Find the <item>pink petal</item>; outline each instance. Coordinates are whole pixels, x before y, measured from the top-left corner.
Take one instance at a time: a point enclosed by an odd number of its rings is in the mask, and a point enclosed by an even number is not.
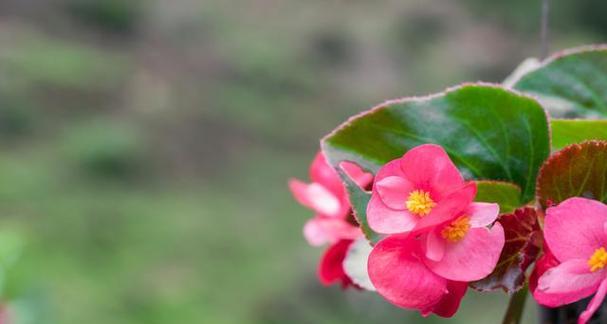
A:
[[[406,210],[395,210],[391,209],[384,204],[377,193],[373,193],[371,198],[367,207],[367,220],[370,227],[375,232],[383,234],[391,234],[408,232],[414,228],[419,218],[416,216],[411,214]]]
[[[366,187],[370,184],[373,179],[373,175],[370,173],[364,171],[364,170],[354,163],[345,161],[347,162],[341,162],[340,166],[346,173],[356,184],[362,188]]]
[[[569,198],[557,206],[548,208],[546,212],[544,231],[544,237],[552,252],[559,261],[563,262],[567,260],[578,258],[589,258],[597,248],[607,246],[606,236],[603,227],[607,219],[607,206],[600,202],[588,198]]]
[[[434,274],[419,260],[417,254],[419,249],[414,238],[408,238],[403,235],[393,235],[382,240],[374,247],[369,257],[368,266],[369,276],[378,293],[392,303],[400,307],[421,310],[426,310],[437,304],[448,292],[447,287],[447,280]]]
[[[454,191],[443,199],[444,200],[439,201],[432,211],[427,216],[420,218],[414,230],[416,232],[422,231],[429,228],[449,221],[462,214],[465,209],[470,205],[476,194],[476,185],[474,182],[470,182],[462,187]]]
[[[485,227],[491,224],[495,221],[498,216],[499,212],[499,205],[494,203],[474,202],[469,206],[467,213],[470,217],[470,224],[472,228],[481,227]]]
[[[381,181],[384,178],[391,176],[397,176],[402,178],[406,178],[401,168],[401,161],[400,159],[396,159],[387,163],[382,167],[380,169],[377,173],[375,177],[375,182]]]
[[[307,221],[304,227],[304,236],[310,245],[315,246],[319,246],[328,243],[333,243],[343,239],[355,239],[363,235],[360,229],[341,219],[317,216]]]
[[[317,183],[307,184],[296,179],[291,179],[289,182],[290,189],[296,200],[301,204],[313,210],[318,213],[326,216],[339,217],[343,216],[342,205],[339,199],[324,187]]]
[[[559,265],[559,261],[553,256],[549,249],[547,245],[544,245],[544,253],[537,261],[534,269],[529,278],[529,288],[532,293],[536,290],[539,278],[548,270]]]
[[[433,313],[439,316],[448,318],[453,316],[457,311],[462,300],[466,292],[468,285],[466,282],[448,281],[447,288],[449,292],[440,300],[440,302],[427,311]]]
[[[590,302],[587,307],[585,311],[580,315],[578,320],[578,324],[584,324],[588,322],[596,311],[601,305],[607,293],[607,280],[603,280],[600,285],[595,295]]]
[[[345,195],[345,189],[338,174],[328,163],[322,152],[318,152],[310,168],[310,179],[314,182],[319,184],[324,187],[338,199],[342,199]]]
[[[440,276],[450,280],[461,281],[472,281],[479,280],[487,276],[492,272],[496,265],[504,244],[504,232],[502,226],[497,222],[490,230],[486,228],[471,228],[462,240],[454,243],[446,241],[446,245],[443,258],[437,262],[425,258],[426,265],[435,273]]]
[[[341,240],[328,248],[321,259],[318,270],[318,275],[320,282],[324,285],[329,285],[340,281],[345,287],[351,283],[351,279],[347,276],[343,268],[343,262],[349,247],[353,241],[349,240]]]
[[[433,144],[425,144],[416,147],[408,151],[403,157],[401,161],[401,167],[407,179],[417,185],[426,185],[431,190],[433,195],[437,200],[441,200],[445,195],[465,184],[459,171],[441,146]]]
[[[438,235],[440,235],[438,231],[435,230],[428,233],[427,237],[426,246],[426,254],[425,254],[427,258],[433,261],[439,261],[443,258],[445,251],[446,247],[446,243],[444,239]]]
[[[406,201],[411,191],[415,189],[412,183],[404,178],[396,176],[388,176],[376,182],[374,188],[381,199],[387,207],[397,210],[402,210],[406,209]]]
[[[539,278],[537,287],[533,293],[534,297],[540,304],[551,307],[555,307],[578,301],[589,296],[595,292],[598,288],[605,275],[604,271],[590,272],[586,259],[572,259],[562,263],[559,265],[548,270]]]

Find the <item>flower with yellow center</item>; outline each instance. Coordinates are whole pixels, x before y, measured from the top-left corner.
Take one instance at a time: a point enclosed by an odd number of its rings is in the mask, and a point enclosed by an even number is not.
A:
[[[441,232],[442,237],[447,240],[454,243],[459,241],[463,239],[469,230],[471,226],[470,225],[470,217],[466,216],[461,216],[445,227],[443,229]]]
[[[428,215],[431,211],[436,205],[430,196],[430,193],[422,190],[415,190],[410,193],[406,202],[406,208],[412,213],[417,215],[421,217]]]
[[[604,268],[607,264],[607,252],[605,248],[603,247],[599,247],[601,248],[596,249],[592,256],[589,258],[588,263],[591,272],[594,272]]]

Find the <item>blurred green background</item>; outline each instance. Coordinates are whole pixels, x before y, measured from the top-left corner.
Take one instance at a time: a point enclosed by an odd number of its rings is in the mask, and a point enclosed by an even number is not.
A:
[[[314,274],[321,250],[308,247],[301,235],[302,224],[312,214],[295,203],[285,185],[290,176],[305,178],[319,138],[349,116],[390,98],[435,92],[464,81],[501,81],[526,57],[539,54],[539,1],[429,0],[360,1],[228,0],[1,0],[0,9],[0,295],[12,318],[19,324],[50,323],[387,323],[445,323],[434,316],[423,321],[418,314],[398,309],[372,294],[321,287]],[[552,1],[551,46],[552,50],[603,41],[607,32],[607,2],[599,0]],[[470,292],[452,323],[499,323],[507,301],[503,293],[481,295]],[[526,322],[535,322],[536,312],[530,301]]]

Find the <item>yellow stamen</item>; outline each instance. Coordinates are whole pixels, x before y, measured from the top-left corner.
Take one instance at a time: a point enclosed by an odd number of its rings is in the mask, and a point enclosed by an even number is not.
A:
[[[591,272],[595,272],[596,271],[604,268],[607,264],[607,253],[606,248],[602,247],[600,248],[595,250],[595,251],[591,257],[589,258],[588,263]]]
[[[454,243],[459,241],[463,239],[467,233],[470,228],[470,217],[466,216],[461,216],[444,228],[441,232],[442,237],[447,240]]]
[[[429,192],[424,191],[420,190],[415,190],[410,193],[408,198],[406,202],[406,206],[409,211],[421,217],[428,215],[436,204],[431,198]]]

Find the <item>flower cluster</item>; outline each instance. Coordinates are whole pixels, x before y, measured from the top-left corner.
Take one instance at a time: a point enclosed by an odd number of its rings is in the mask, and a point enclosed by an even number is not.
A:
[[[504,229],[498,220],[499,207],[496,203],[475,202],[477,183],[465,180],[442,147],[434,144],[426,144],[411,149],[403,156],[384,165],[374,177],[353,163],[342,163],[340,167],[362,190],[371,188],[371,195],[366,211],[368,226],[382,237],[366,256],[367,274],[373,289],[388,301],[400,307],[417,310],[424,316],[432,313],[444,317],[452,317],[457,310],[470,282],[483,279],[494,271],[505,243]],[[587,308],[579,317],[579,324],[587,323],[602,303],[607,293],[607,205],[592,199],[573,197],[546,209],[543,232],[543,255],[538,260],[529,280],[530,291],[539,304],[549,307],[566,305],[594,295]],[[320,281],[326,285],[340,282],[343,287],[356,286],[344,268],[346,256],[363,234],[353,214],[346,189],[338,174],[327,162],[323,154],[318,153],[310,168],[311,184],[294,179],[288,183],[296,200],[317,213],[304,225],[304,236],[312,246],[329,245],[320,262],[318,273]]]
[[[409,151],[401,158],[390,162],[380,169],[374,181],[372,196],[367,209],[369,225],[374,231],[388,235],[373,248],[368,261],[369,276],[378,293],[391,302],[401,307],[419,310],[424,315],[431,313],[446,317],[452,316],[457,309],[470,281],[476,281],[489,275],[495,267],[504,244],[504,231],[499,223],[493,224],[499,213],[498,204],[473,202],[476,194],[476,183],[466,182],[441,146],[428,144],[419,146]]]
[[[311,183],[305,183],[296,179],[289,180],[289,186],[295,198],[298,202],[314,211],[317,214],[304,225],[304,235],[311,246],[330,245],[322,257],[318,270],[319,279],[323,284],[328,285],[338,282],[344,287],[352,286],[352,281],[345,272],[343,268],[343,262],[346,254],[354,240],[362,236],[362,232],[355,221],[345,188],[336,171],[327,162],[323,154],[318,152],[310,168],[310,175]],[[351,177],[359,186],[365,187],[372,181],[372,176],[354,164],[350,163],[343,163],[342,166],[347,175]]]
[[[387,235],[371,250],[368,261],[368,275],[377,292],[395,305],[418,310],[425,315],[432,313],[447,317],[454,315],[467,289],[468,282],[485,278],[494,268],[504,244],[504,231],[499,223],[493,224],[499,214],[499,205],[491,203],[473,202],[476,192],[475,182],[466,182],[441,146],[427,144],[412,149],[401,158],[390,162],[380,169],[373,183],[371,200],[368,205],[367,214],[370,227],[378,233]],[[318,153],[312,164],[310,172],[311,184],[291,179],[290,187],[297,201],[316,212],[316,216],[305,224],[304,235],[311,245],[331,244],[320,261],[319,278],[324,285],[340,281],[344,287],[353,283],[343,269],[344,258],[353,241],[363,235],[354,220],[345,189],[337,173],[327,163],[323,155]],[[344,162],[343,169],[359,186],[364,187],[370,183],[372,177],[353,164]]]

